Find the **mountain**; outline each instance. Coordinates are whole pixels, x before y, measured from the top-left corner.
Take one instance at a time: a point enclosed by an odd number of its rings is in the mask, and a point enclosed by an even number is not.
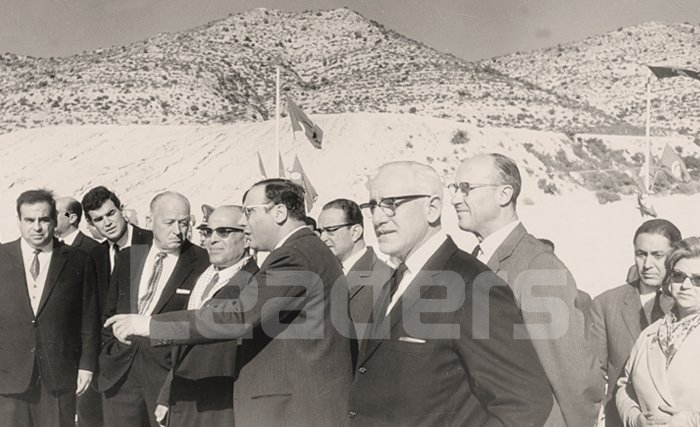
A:
[[[695,136],[700,142],[700,81],[685,77],[657,80],[645,65],[663,65],[700,71],[700,25],[651,22],[587,38],[583,40],[528,52],[520,52],[479,62],[482,67],[490,67],[518,81],[549,89],[553,93],[588,105],[609,115],[639,127],[646,126],[646,81],[651,77],[652,134],[662,135],[675,132]]]
[[[588,98],[578,100],[566,91],[560,93],[545,85],[512,77],[492,64],[470,63],[427,47],[392,31],[347,9],[297,13],[255,9],[187,31],[161,34],[144,41],[61,58],[34,58],[7,53],[0,57],[0,132],[62,124],[198,124],[265,120],[274,116],[275,66],[280,65],[284,92],[309,113],[377,112],[407,113],[452,119],[480,126],[505,126],[573,132],[598,129],[615,129],[620,132],[642,132],[622,119],[612,115],[601,105],[587,104]]]

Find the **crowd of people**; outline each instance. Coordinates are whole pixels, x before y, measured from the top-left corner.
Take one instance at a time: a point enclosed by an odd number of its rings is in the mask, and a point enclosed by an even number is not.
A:
[[[206,206],[198,244],[192,243],[192,211],[187,197],[173,190],[153,196],[144,229],[129,220],[117,195],[103,185],[90,189],[80,201],[41,189],[24,191],[16,201],[20,239],[0,246],[0,426],[118,426],[507,426],[700,426],[700,372],[693,367],[700,351],[700,238],[683,238],[675,225],[665,219],[646,220],[631,237],[635,262],[625,283],[594,298],[578,289],[571,273],[556,255],[552,243],[531,235],[518,217],[517,204],[523,181],[514,160],[493,152],[464,159],[454,177],[441,177],[430,166],[406,160],[383,164],[369,183],[368,202],[338,198],[326,202],[316,220],[306,215],[304,188],[286,179],[264,179],[248,189],[240,205]],[[440,223],[448,202],[457,213],[459,229],[475,235],[479,244],[469,253],[459,249]],[[373,225],[377,248],[365,244],[364,221]],[[79,230],[83,217],[94,233],[95,241]],[[451,200],[443,200],[443,181],[449,181]]]

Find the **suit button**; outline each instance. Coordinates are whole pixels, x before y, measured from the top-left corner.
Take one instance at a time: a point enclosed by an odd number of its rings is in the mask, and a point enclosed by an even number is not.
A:
[[[35,348],[31,348],[33,349],[30,349],[30,353],[34,353],[35,352]]]
[[[36,320],[32,320],[31,322],[33,326],[33,327],[37,327],[37,323]]]
[[[358,372],[361,374],[365,374],[367,372],[367,368],[363,366],[363,367],[358,368]]]
[[[350,410],[348,414],[348,417],[352,419],[353,418],[357,415],[355,411],[351,410]]]

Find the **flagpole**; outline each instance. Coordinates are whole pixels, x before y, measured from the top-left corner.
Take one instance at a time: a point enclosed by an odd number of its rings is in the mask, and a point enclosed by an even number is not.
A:
[[[276,111],[276,130],[275,134],[276,146],[275,160],[277,164],[276,170],[278,175],[281,167],[280,160],[280,102],[280,69],[278,65],[276,68]],[[278,178],[282,178],[280,175]]]
[[[651,138],[650,134],[651,118],[651,77],[648,77],[646,85],[646,159],[645,157],[646,167],[647,171],[644,178],[644,182],[648,193],[650,193],[652,189],[651,188],[649,177],[651,170],[651,158],[650,154],[651,148]]]

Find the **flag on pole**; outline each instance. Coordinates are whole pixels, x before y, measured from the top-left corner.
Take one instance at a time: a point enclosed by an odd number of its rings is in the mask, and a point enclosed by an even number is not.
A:
[[[313,123],[299,107],[287,95],[287,104],[293,132],[300,131],[303,129],[307,138],[315,148],[321,149],[323,133],[320,127]]]
[[[295,155],[294,165],[290,174],[290,179],[297,184],[302,186],[305,190],[305,201],[307,209],[307,212],[311,211],[314,203],[318,199],[318,194],[305,173],[297,156]]]
[[[657,214],[652,204],[649,194],[638,193],[637,198],[638,196],[638,208],[642,216],[642,217],[649,216],[653,218],[657,218]]]
[[[285,173],[285,169],[281,155],[280,153],[279,156],[279,165],[278,163],[279,168],[278,175],[279,173],[279,178],[285,178],[286,174]]]
[[[684,182],[690,181],[690,176],[686,167],[682,159],[670,145],[666,144],[659,164],[660,168],[667,171],[675,178]]]
[[[700,73],[690,70],[671,67],[651,66],[647,65],[653,74],[659,79],[675,77],[682,76],[689,77],[695,79],[700,80]]]
[[[262,159],[259,151],[258,150],[257,155],[259,168],[261,176],[265,179],[267,179],[267,176]]]

